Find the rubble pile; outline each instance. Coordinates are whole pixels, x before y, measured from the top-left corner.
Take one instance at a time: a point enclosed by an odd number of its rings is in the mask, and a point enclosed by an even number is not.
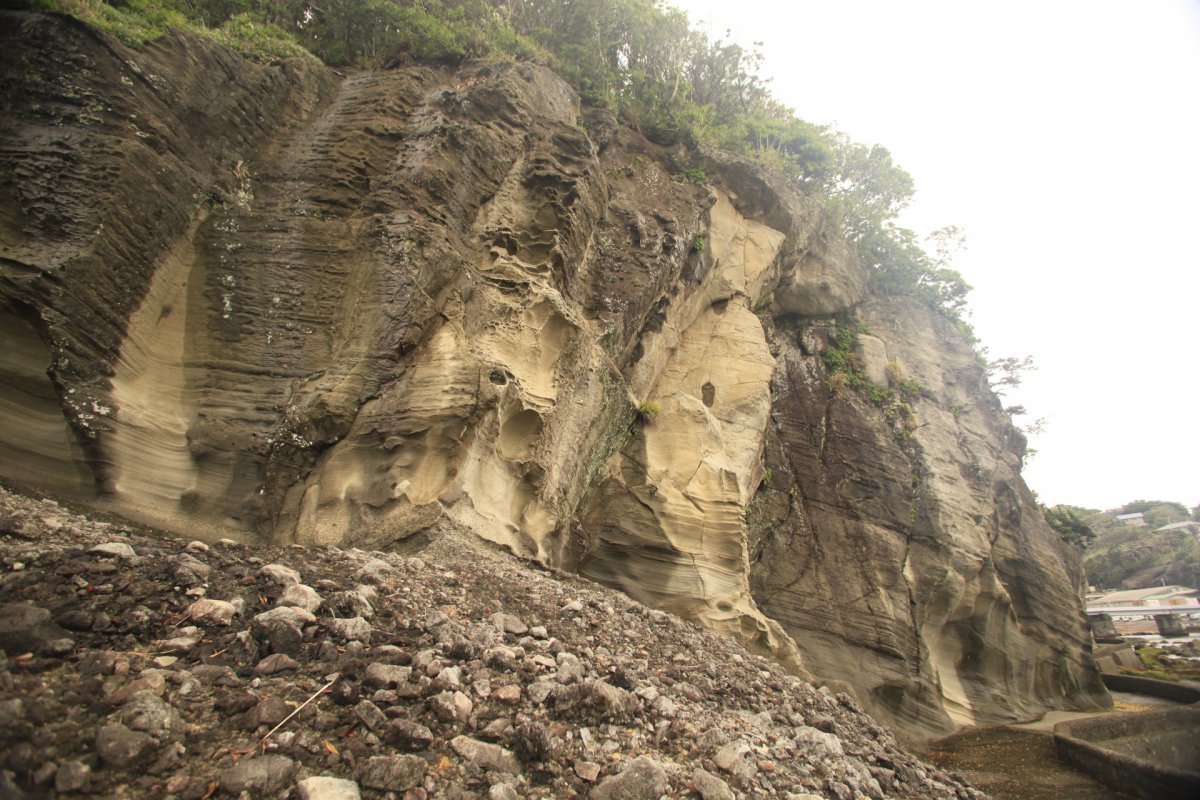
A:
[[[816,689],[727,639],[587,581],[519,560],[446,524],[417,555],[330,548],[256,547],[228,540],[208,544],[162,536],[121,522],[82,517],[55,503],[0,491],[0,797],[107,796],[191,799],[215,797],[371,798],[667,797],[734,798],[983,798],[958,778],[938,771],[903,751],[889,732],[861,712],[851,698]]]

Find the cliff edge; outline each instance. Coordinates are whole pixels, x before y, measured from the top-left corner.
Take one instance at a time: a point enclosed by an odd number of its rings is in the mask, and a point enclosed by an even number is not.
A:
[[[583,107],[566,82],[539,65],[499,62],[339,74],[306,60],[255,65],[196,35],[171,34],[137,52],[64,17],[4,12],[0,139],[0,474],[194,537],[417,551],[448,521],[521,554],[619,588],[644,603],[699,622],[804,675],[850,687],[867,708],[912,737],[1105,702],[1080,604],[1078,559],[1048,529],[1019,473],[1021,445],[968,344],[947,320],[906,298],[871,296],[866,276],[814,202],[750,164],[721,154],[658,148],[602,110]],[[830,351],[853,352],[854,380],[833,370]]]

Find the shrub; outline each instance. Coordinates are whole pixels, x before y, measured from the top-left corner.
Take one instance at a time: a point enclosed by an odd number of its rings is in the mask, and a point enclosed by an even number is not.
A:
[[[645,424],[651,423],[661,412],[661,407],[655,402],[647,401],[638,405],[635,411],[639,420]]]

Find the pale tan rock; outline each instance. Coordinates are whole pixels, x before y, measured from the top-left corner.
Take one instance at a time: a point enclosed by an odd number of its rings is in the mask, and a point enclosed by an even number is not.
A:
[[[124,67],[92,44],[96,68],[63,62],[60,84],[102,98],[112,111],[93,122],[51,126],[25,98],[41,98],[42,86],[15,84],[4,146],[23,160],[7,191],[33,214],[0,213],[0,258],[11,272],[0,287],[0,472],[193,537],[416,551],[450,520],[517,553],[621,587],[635,598],[727,634],[800,673],[841,681],[877,713],[920,732],[945,732],[955,724],[1033,717],[1049,706],[1089,706],[1103,696],[1079,620],[1078,565],[1045,528],[1019,474],[1020,437],[997,410],[971,353],[947,321],[912,303],[869,297],[866,273],[812,201],[741,159],[701,150],[655,156],[635,132],[614,128],[594,142],[580,125],[580,100],[560,77],[531,63],[469,63],[455,69],[406,68],[341,76],[317,66],[175,75],[170,52],[144,54],[181,87],[168,105],[148,83],[117,92],[99,78]],[[920,383],[922,395],[886,412],[849,391],[831,391],[820,355],[836,322],[853,311],[869,328],[858,349],[866,376],[882,388],[901,376]],[[279,608],[256,618],[255,631],[280,651],[302,646],[304,618]],[[392,593],[416,562],[372,562],[360,578]],[[157,114],[158,146],[149,150],[126,121]],[[58,143],[66,136],[105,142],[80,151],[65,172]],[[712,178],[707,188],[674,179],[698,165]],[[31,48],[13,58],[43,59]]]

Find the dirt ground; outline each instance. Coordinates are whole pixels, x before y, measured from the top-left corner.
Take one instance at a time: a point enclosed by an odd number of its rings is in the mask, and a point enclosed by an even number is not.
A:
[[[932,742],[925,756],[939,768],[959,773],[977,788],[990,794],[997,800],[1134,800],[1133,796],[1115,790],[1060,762],[1055,754],[1052,736],[1047,732],[1019,730],[1005,727],[996,727],[969,731]]]

